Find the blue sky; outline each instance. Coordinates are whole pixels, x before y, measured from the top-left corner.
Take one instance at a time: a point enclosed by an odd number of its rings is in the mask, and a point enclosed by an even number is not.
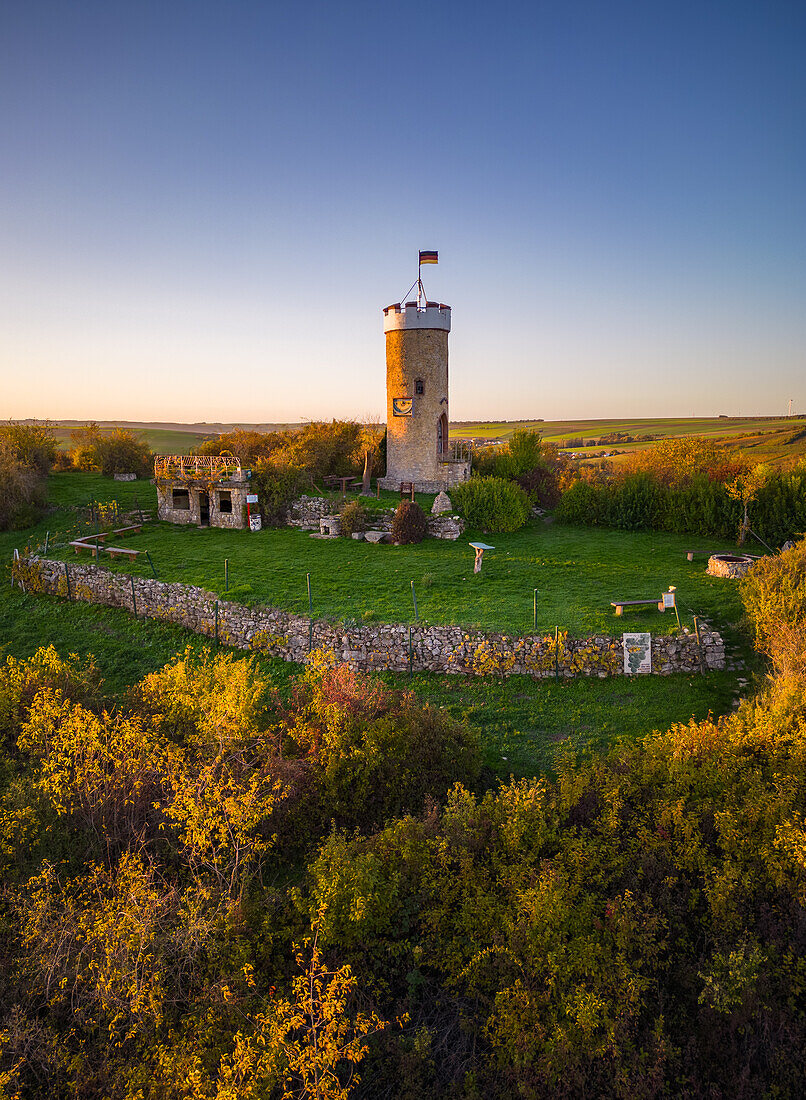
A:
[[[381,308],[401,297],[416,276],[417,249],[438,248],[441,264],[423,270],[429,295],[452,305],[451,412],[452,419],[785,413],[789,398],[806,410],[806,4],[794,2],[424,4],[224,2],[4,2],[0,7],[0,314],[1,416],[266,421],[384,414],[384,357]]]

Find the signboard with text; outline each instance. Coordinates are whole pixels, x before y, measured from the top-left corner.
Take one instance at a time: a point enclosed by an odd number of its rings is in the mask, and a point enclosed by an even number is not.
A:
[[[623,633],[624,671],[627,675],[651,673],[651,633]]]

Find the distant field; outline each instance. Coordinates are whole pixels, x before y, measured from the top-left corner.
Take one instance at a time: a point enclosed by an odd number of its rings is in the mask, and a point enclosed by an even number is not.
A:
[[[727,445],[744,453],[754,462],[768,462],[774,465],[785,465],[806,455],[806,415],[797,417],[600,419],[556,421],[456,422],[451,425],[450,434],[453,438],[468,438],[506,441],[518,427],[537,428],[548,442],[562,443],[569,439],[593,440],[617,432],[626,433],[632,436],[698,436],[725,440]],[[101,428],[126,427],[142,436],[156,453],[188,453],[206,439],[232,428],[241,427],[265,432],[300,427],[296,424],[265,423],[261,424],[199,424],[119,422],[102,421]],[[652,446],[652,442],[641,441],[608,445],[574,446],[575,453],[597,454],[604,448],[628,452]],[[66,449],[70,444],[70,432],[78,425],[74,422],[51,425],[61,447]]]
[[[543,421],[497,422],[482,423],[466,422],[451,425],[450,432],[453,437],[506,441],[515,430],[522,427],[539,429],[546,441],[560,443],[569,439],[582,439],[588,441],[619,432],[635,436],[651,435],[661,437],[680,436],[696,436],[725,441],[726,445],[745,454],[752,462],[766,462],[776,465],[785,465],[806,455],[806,417],[792,417],[724,418],[701,418]],[[596,454],[611,447],[619,451],[629,452],[653,446],[651,440],[630,443],[598,444],[591,446],[573,446],[576,454]]]
[[[457,437],[481,437],[491,439],[507,439],[518,427],[538,428],[547,441],[556,441],[571,437],[597,437],[615,432],[624,432],[633,435],[689,436],[730,436],[780,430],[790,433],[806,429],[806,416],[789,418],[781,417],[734,418],[725,417],[697,418],[603,419],[554,421],[472,422],[457,422],[451,424],[450,435]]]
[[[150,423],[123,421],[100,421],[101,430],[111,430],[116,427],[126,428],[145,440],[153,452],[161,454],[188,454],[206,439],[231,429],[240,427],[267,432],[300,426],[296,425],[274,423],[258,424],[227,424],[221,423],[209,424]],[[54,423],[50,425],[61,449],[69,449],[71,443],[70,432],[81,426],[81,422],[69,421],[64,423]]]
[[[154,428],[142,428],[132,427],[131,430],[139,437],[145,439],[150,449],[156,453],[171,454],[186,454],[199,445],[207,436],[196,432]],[[68,450],[72,444],[70,434],[75,428],[62,425],[51,425],[61,449]]]

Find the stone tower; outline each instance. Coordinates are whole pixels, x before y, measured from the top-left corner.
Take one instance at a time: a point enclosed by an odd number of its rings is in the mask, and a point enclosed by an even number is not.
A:
[[[402,483],[413,483],[419,492],[437,492],[469,477],[469,461],[457,459],[449,445],[448,380],[448,336],[451,325],[451,308],[443,303],[427,302],[422,307],[416,302],[407,302],[403,308],[398,302],[383,309],[386,343],[387,387],[387,473],[380,483],[382,488],[397,490]]]

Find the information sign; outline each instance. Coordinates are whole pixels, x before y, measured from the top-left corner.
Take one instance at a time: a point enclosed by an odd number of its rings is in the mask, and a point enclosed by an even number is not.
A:
[[[627,675],[651,673],[651,633],[623,633],[624,671]]]

